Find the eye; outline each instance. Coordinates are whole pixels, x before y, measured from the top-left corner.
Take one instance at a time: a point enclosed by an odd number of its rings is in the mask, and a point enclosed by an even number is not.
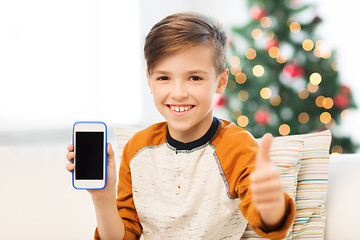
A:
[[[156,79],[162,81],[169,80],[169,77],[165,76],[161,76]]]
[[[202,78],[197,76],[192,76],[191,75],[190,80],[194,81],[198,81],[203,79]]]

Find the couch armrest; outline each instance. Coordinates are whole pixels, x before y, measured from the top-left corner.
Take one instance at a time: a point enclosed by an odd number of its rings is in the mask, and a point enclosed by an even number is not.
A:
[[[330,156],[329,176],[327,200],[327,205],[326,209],[327,213],[326,228],[326,240],[351,239],[359,239],[359,227],[358,220],[360,213],[360,166],[360,154],[335,154]]]

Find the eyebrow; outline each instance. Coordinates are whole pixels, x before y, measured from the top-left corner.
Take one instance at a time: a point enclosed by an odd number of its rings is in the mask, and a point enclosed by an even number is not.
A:
[[[206,75],[210,74],[206,71],[202,70],[198,69],[200,70],[192,70],[185,73],[188,74],[197,74],[201,73],[202,74],[208,74]],[[151,73],[153,74],[157,74],[170,75],[171,73],[171,72],[160,70],[155,70]]]

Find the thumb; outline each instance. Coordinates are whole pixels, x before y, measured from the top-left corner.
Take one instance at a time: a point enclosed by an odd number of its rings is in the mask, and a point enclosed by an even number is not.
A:
[[[108,156],[107,154],[108,160],[108,166],[111,167],[115,168],[114,153],[111,143],[108,143],[107,146],[107,152]]]
[[[269,133],[268,133],[263,136],[262,141],[257,154],[256,161],[256,167],[261,167],[267,164],[270,164],[270,159],[269,152],[271,144],[273,138],[271,134]]]

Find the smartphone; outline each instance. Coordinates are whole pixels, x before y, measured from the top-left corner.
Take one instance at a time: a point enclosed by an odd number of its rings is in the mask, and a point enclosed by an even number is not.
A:
[[[106,186],[107,152],[107,127],[105,123],[101,122],[75,122],[73,126],[73,143],[75,156],[74,159],[75,168],[72,173],[73,177],[73,187],[76,189],[102,189]]]

